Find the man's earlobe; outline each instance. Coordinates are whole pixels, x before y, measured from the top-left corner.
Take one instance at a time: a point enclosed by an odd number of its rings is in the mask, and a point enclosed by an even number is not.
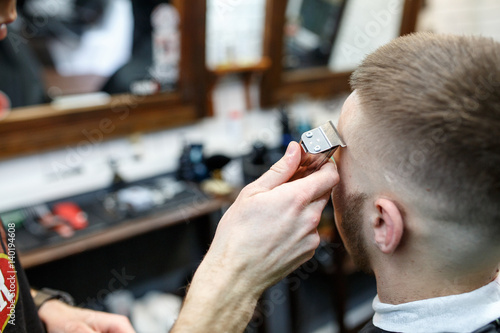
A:
[[[378,215],[373,222],[374,238],[376,244],[380,251],[386,254],[390,254],[394,252],[401,242],[404,228],[404,223],[402,214],[400,210],[394,202],[388,199],[380,198],[375,201],[375,205],[378,211]]]

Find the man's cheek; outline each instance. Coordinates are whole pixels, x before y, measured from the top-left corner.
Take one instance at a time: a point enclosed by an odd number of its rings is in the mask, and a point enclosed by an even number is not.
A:
[[[337,187],[333,189],[332,194],[331,196],[334,209],[334,221],[337,231],[343,240],[342,227],[342,217],[340,203],[340,197],[339,199],[340,192],[338,188]]]

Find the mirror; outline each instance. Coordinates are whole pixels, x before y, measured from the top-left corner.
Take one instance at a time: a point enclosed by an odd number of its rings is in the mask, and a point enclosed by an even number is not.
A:
[[[133,0],[57,0],[48,2],[43,0],[25,0],[18,3],[18,18],[10,28],[6,40],[0,42],[0,54],[4,60],[0,64],[0,72],[5,73],[7,67],[20,79],[9,82],[5,80],[0,83],[0,90],[10,97],[13,108],[44,103],[59,99],[63,96],[101,92],[109,94],[125,93],[148,94],[176,90],[180,54],[179,29],[179,12],[169,1],[149,0],[145,1]],[[94,95],[85,96],[87,104]]]
[[[349,76],[365,55],[394,38],[414,31],[418,12],[423,0],[290,0],[286,1],[268,0],[267,9],[264,55],[270,58],[273,65],[263,76],[261,83],[261,107],[269,107],[286,102],[292,101],[298,96],[308,95],[312,97],[324,98],[349,91]]]
[[[102,21],[102,17],[109,14],[106,10],[110,4],[121,4],[122,17],[114,20],[121,21],[126,16],[126,4],[133,9],[135,20],[146,18],[150,25],[150,15],[136,14],[134,6],[144,7],[153,14],[153,8],[166,2],[159,0],[140,1],[136,0],[19,0],[20,7],[31,2],[37,4],[31,11],[33,25],[18,26],[20,34],[10,32],[6,42],[19,48],[10,54],[10,61],[19,62],[21,48],[27,48],[27,37],[33,36],[34,43],[43,44],[33,47],[25,63],[35,62],[35,54],[45,54],[46,59],[36,59],[38,63],[50,63],[47,69],[38,72],[28,67],[23,70],[7,65],[2,81],[7,88],[25,85],[25,89],[17,90],[21,101],[41,101],[47,103],[16,108],[0,121],[0,158],[4,158],[77,144],[86,140],[85,133],[99,130],[101,140],[142,132],[159,130],[193,122],[204,114],[206,89],[204,75],[206,74],[204,45],[205,31],[205,2],[194,0],[171,0],[170,4],[176,8],[178,17],[178,35],[170,34],[169,40],[151,33],[151,25],[135,38],[138,29],[134,29],[134,36],[130,36],[130,25],[120,21],[121,35],[124,39],[128,32],[128,41],[122,41],[112,50],[101,53],[99,46],[93,46],[84,58],[93,53],[100,55],[86,62],[87,67],[106,68],[105,72],[85,74],[70,65],[54,65],[54,58],[48,49],[54,38],[53,24],[60,26],[61,22],[51,21],[56,15],[66,26],[56,34],[69,34],[63,38],[81,40],[76,44],[59,42],[59,48],[67,48],[70,55],[61,59],[71,64],[72,51],[77,47],[67,47],[82,44],[83,35],[84,29],[78,24],[95,24]],[[101,93],[90,98],[71,99],[67,104],[49,103],[52,98],[80,92],[71,89],[71,84],[63,79],[62,83],[44,89],[45,82],[54,82],[62,78],[50,76],[58,66],[73,71],[71,75],[85,80],[84,84],[78,84],[79,89],[88,92],[98,89]],[[156,57],[152,40],[160,39],[159,45],[171,52],[169,57],[163,57],[158,64],[150,65]],[[67,13],[63,3],[71,4],[70,8],[82,4],[95,6],[87,12],[79,9],[76,16]],[[112,54],[115,49],[125,50],[127,43],[132,46],[130,58],[124,63],[126,56]],[[149,60],[133,62],[135,53],[150,54]],[[134,39],[137,44],[149,45],[149,51],[145,48],[134,48]],[[169,14],[163,13],[157,19],[161,24]],[[112,61],[103,58],[105,52],[112,59],[115,66],[108,66]],[[160,75],[174,80],[157,82]],[[137,89],[133,95],[129,90],[135,81]],[[115,89],[103,89],[113,80]],[[43,79],[42,72],[49,74]],[[42,14],[50,15],[43,19]],[[102,95],[103,90],[110,93]]]
[[[282,63],[284,70],[290,70],[317,67],[323,67],[328,65],[335,39],[345,6],[347,0],[289,0],[286,10],[285,16],[284,39],[284,55]]]

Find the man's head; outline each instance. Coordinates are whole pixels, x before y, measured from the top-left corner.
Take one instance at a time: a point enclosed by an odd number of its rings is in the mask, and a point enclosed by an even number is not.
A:
[[[420,34],[397,38],[368,56],[352,76],[351,83],[354,92],[345,103],[339,124],[339,130],[349,148],[337,151],[336,156],[342,183],[334,192],[333,197],[339,229],[348,249],[361,266],[376,270],[380,261],[401,260],[400,265],[408,265],[409,259],[417,263],[425,260],[429,270],[440,269],[451,274],[461,271],[480,270],[500,259],[500,168],[500,44],[486,38]]]
[[[16,0],[0,0],[0,40],[3,40],[7,35],[7,25],[13,22],[17,16],[16,5]]]

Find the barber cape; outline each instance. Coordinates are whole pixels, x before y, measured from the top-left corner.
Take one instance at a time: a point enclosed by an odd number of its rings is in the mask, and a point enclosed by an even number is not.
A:
[[[375,314],[372,321],[359,332],[367,333],[402,332],[420,333],[447,332],[500,333],[500,276],[492,282],[471,292],[405,303],[396,305],[381,303],[377,295],[372,303]]]

